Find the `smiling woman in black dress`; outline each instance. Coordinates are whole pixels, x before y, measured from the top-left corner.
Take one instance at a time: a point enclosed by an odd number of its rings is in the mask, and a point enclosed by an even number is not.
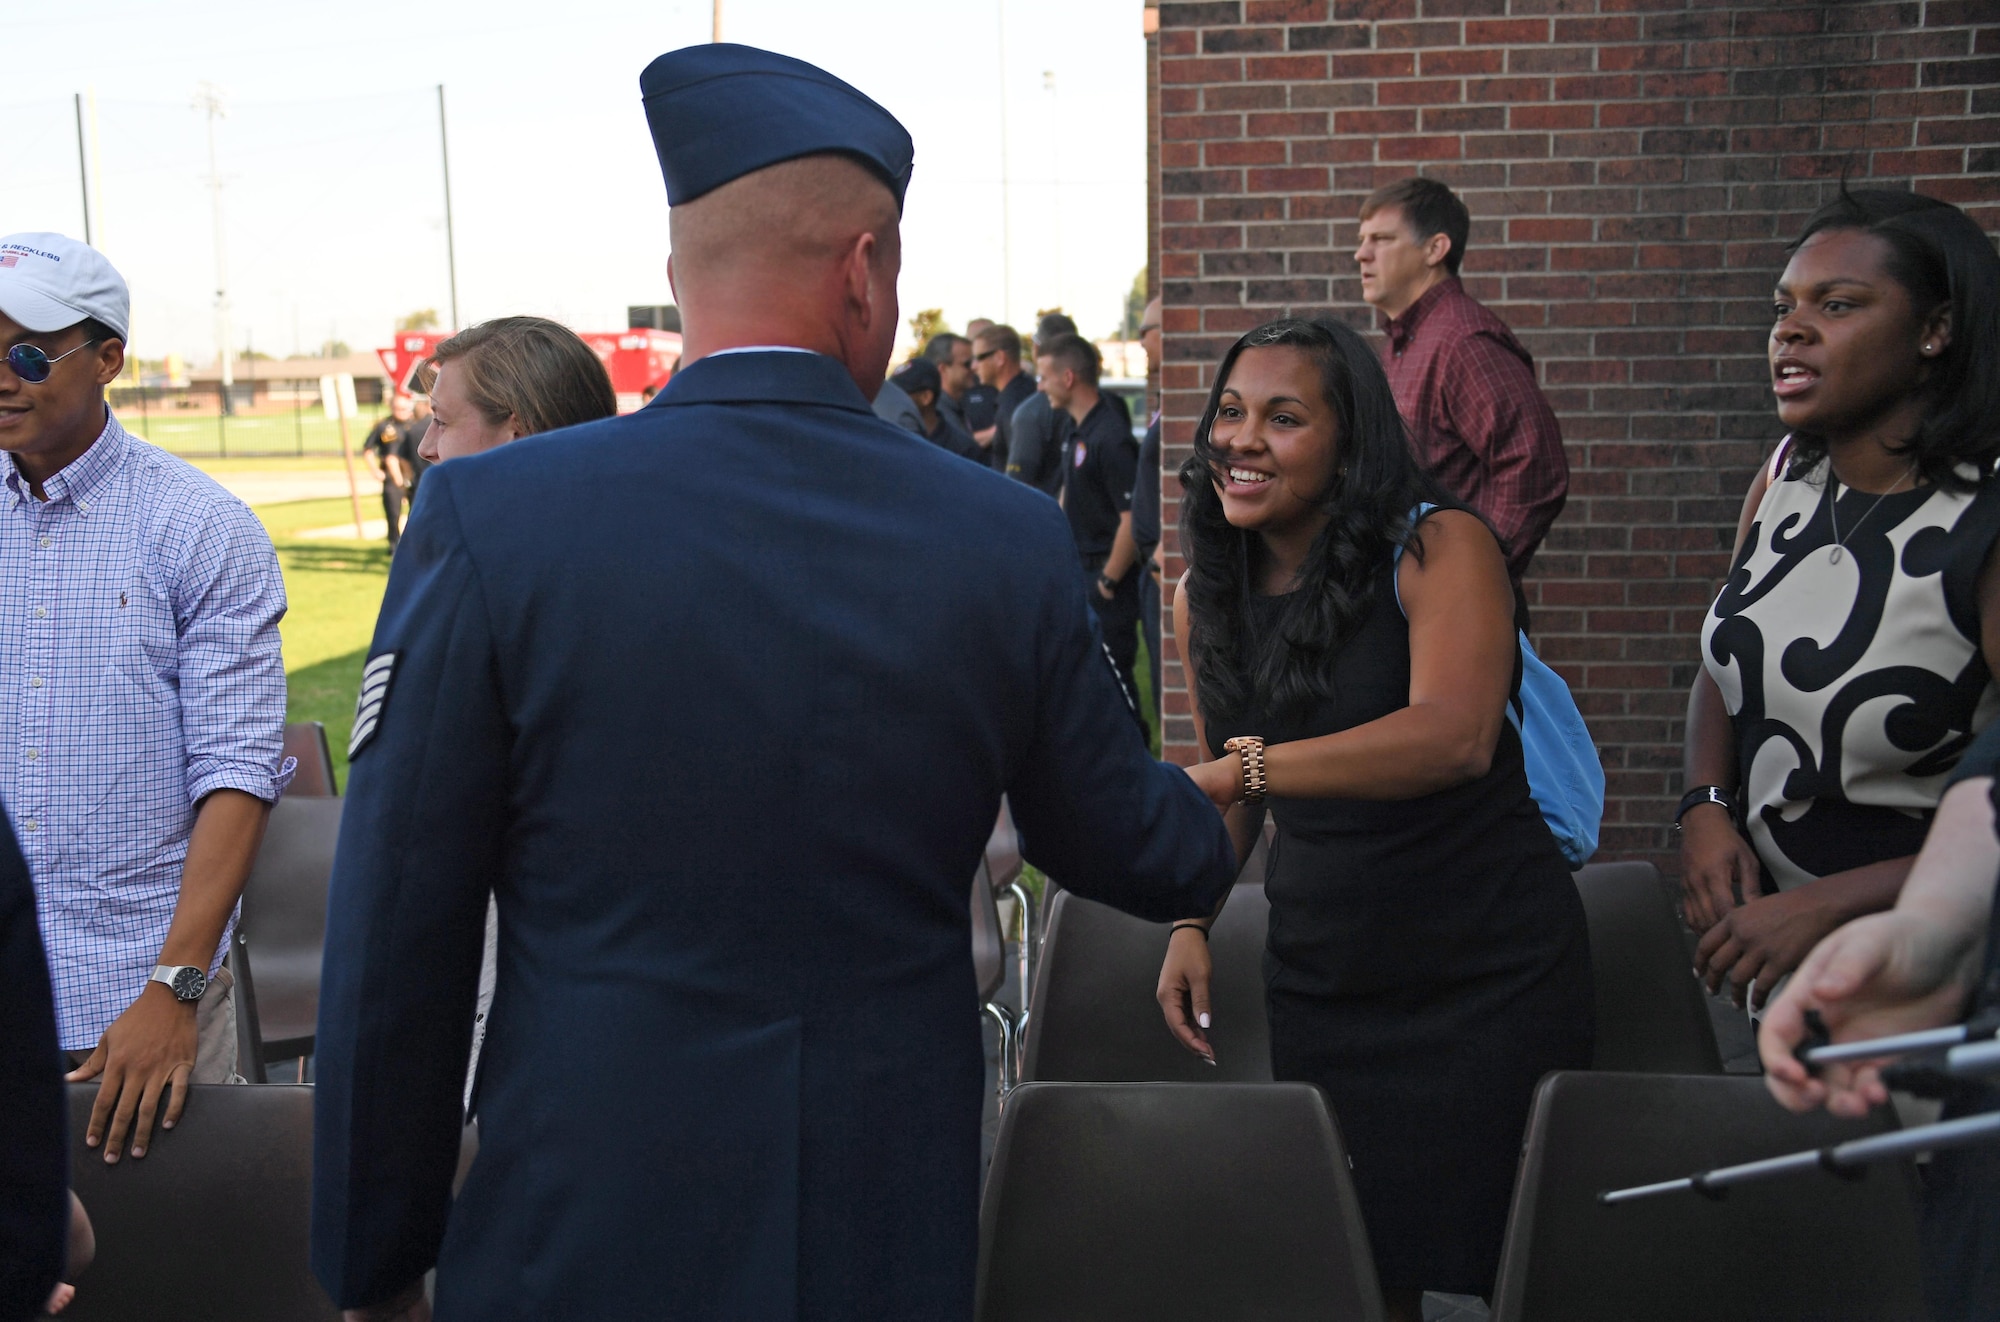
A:
[[[1566,865],[1529,792],[1519,741],[1503,710],[1520,677],[1513,592],[1498,542],[1476,515],[1447,505],[1413,521],[1420,502],[1443,503],[1414,464],[1379,361],[1359,335],[1339,324],[1281,320],[1245,334],[1224,358],[1187,467],[1181,527],[1190,567],[1174,605],[1200,737],[1212,758],[1189,772],[1226,813],[1242,857],[1261,826],[1260,773],[1278,827],[1265,881],[1272,910],[1265,971],[1275,1077],[1316,1083],[1328,1094],[1353,1160],[1355,1182],[1392,1317],[1417,1317],[1422,1289],[1487,1294],[1492,1286],[1531,1090],[1548,1070],[1588,1067],[1592,1043],[1591,975],[1582,909]],[[1159,992],[1169,1025],[1188,1048],[1209,1056],[1206,934],[1184,923],[1171,936]]]

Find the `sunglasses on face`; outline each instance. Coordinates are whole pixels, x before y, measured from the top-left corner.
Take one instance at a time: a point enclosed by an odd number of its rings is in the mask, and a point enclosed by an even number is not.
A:
[[[93,338],[53,358],[43,350],[33,345],[17,344],[8,349],[5,356],[8,364],[22,382],[29,384],[41,384],[49,379],[54,365],[76,352],[101,342]]]
[[[976,363],[982,362],[991,357],[1002,352],[1000,349],[993,349],[984,352],[975,354],[972,361]]]

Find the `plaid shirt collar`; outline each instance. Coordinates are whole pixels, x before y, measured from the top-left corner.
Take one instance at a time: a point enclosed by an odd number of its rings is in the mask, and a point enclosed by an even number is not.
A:
[[[1425,292],[1397,318],[1384,318],[1382,328],[1388,336],[1393,352],[1400,353],[1404,351],[1420,323],[1431,310],[1461,289],[1457,276],[1449,276]]]
[[[128,436],[107,407],[104,427],[87,452],[42,483],[48,504],[54,505],[69,497],[80,513],[88,513],[91,494],[118,468],[128,449]],[[10,455],[4,482],[11,496],[7,508],[18,508],[23,501],[32,499],[28,482]]]

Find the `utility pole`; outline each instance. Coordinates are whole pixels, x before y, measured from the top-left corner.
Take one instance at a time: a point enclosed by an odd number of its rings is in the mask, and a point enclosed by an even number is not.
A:
[[[92,227],[89,180],[89,168],[85,145],[85,137],[82,94],[78,93],[74,96],[80,183],[83,209],[83,225],[86,244],[94,246]]]
[[[1000,146],[1003,292],[1001,302],[1004,321],[1012,326],[1011,228],[1010,159],[1008,145],[1009,126],[1005,10],[1006,0],[996,0],[997,48],[999,69]]]
[[[723,39],[722,33],[723,15],[723,0],[713,0],[712,9],[712,43],[720,43]]]
[[[444,85],[440,83],[436,86],[439,112],[445,210],[445,220],[452,329],[456,331],[460,327],[455,267],[455,239],[451,195],[448,138]]]
[[[227,289],[223,204],[223,180],[219,171],[216,143],[216,121],[224,115],[220,90],[213,85],[205,82],[200,85],[194,104],[195,108],[206,112],[210,187],[212,192],[215,281],[216,339],[220,370],[219,401],[221,414],[225,415],[231,410],[231,395],[234,382],[231,353],[230,312]]]

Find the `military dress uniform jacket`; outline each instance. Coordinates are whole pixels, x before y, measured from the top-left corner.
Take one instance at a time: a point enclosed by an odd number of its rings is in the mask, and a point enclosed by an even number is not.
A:
[[[437,1263],[437,1318],[951,1319],[971,1314],[983,1061],[970,950],[968,891],[1004,791],[1031,860],[1077,891],[1156,920],[1208,912],[1235,869],[1217,813],[1180,770],[1150,760],[1104,656],[1061,510],[1037,494],[877,419],[841,365],[820,355],[752,351],[694,362],[641,413],[529,439],[433,470],[396,560],[369,661],[332,893],[319,1026],[314,1254],[321,1281],[347,1306],[377,1300]],[[450,1196],[488,888],[499,901],[498,983],[477,1086],[482,1146],[459,1199]]]

